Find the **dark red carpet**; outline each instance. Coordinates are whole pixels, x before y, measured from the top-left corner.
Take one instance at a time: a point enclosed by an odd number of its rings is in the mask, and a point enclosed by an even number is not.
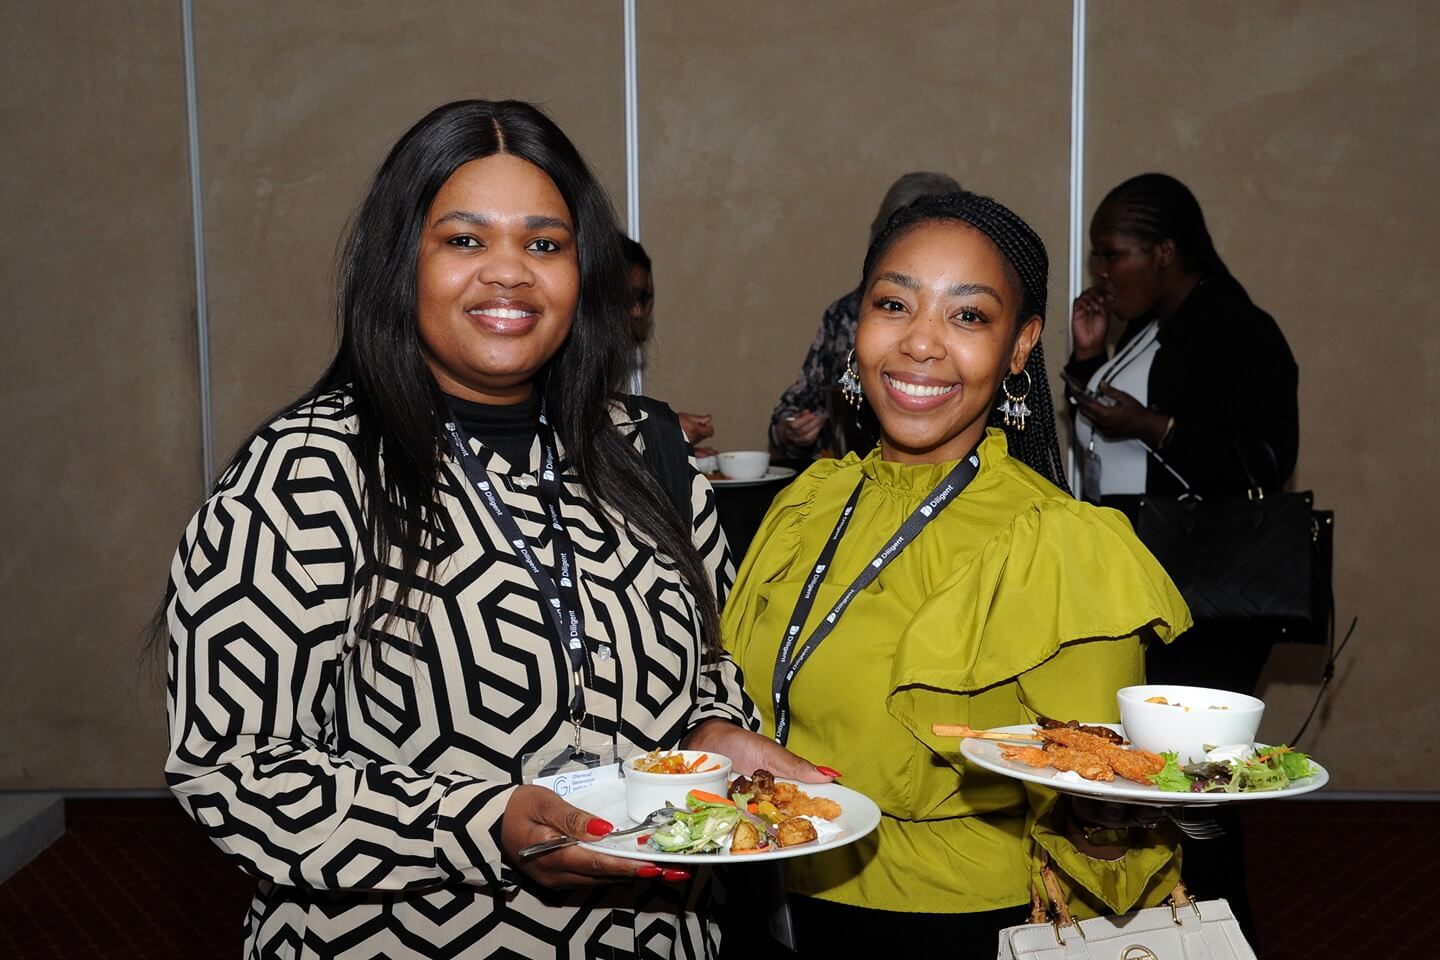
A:
[[[171,800],[69,800],[66,834],[35,861],[0,887],[0,957],[27,960],[43,958],[217,958],[240,957],[243,919],[252,883],[211,845]],[[1249,883],[1266,960],[1379,956],[1398,958],[1437,956],[1437,949],[1425,928],[1424,875],[1440,858],[1440,803],[1260,802],[1244,809]]]

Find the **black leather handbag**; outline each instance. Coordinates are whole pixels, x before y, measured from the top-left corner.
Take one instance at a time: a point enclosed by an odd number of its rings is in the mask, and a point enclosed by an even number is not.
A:
[[[1124,511],[1139,537],[1175,582],[1197,623],[1242,626],[1281,641],[1326,643],[1333,614],[1333,511],[1315,511],[1312,492],[1266,492],[1252,479],[1251,489],[1247,493],[1208,497],[1188,493],[1178,498],[1144,495],[1106,496],[1102,503]]]

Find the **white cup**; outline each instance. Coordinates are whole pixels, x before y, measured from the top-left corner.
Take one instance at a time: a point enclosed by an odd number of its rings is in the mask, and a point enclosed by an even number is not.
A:
[[[718,458],[719,469],[725,477],[735,480],[754,480],[762,478],[766,474],[771,457],[767,451],[731,451],[719,453]]]

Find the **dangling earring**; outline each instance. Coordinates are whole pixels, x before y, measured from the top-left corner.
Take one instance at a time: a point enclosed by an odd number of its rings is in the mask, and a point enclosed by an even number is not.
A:
[[[1022,368],[1021,372],[1025,378],[1024,392],[1017,394],[1012,391],[1009,385],[1011,375],[1007,375],[1002,381],[1002,389],[1006,398],[997,409],[1002,413],[1004,426],[1012,426],[1021,433],[1026,429],[1026,418],[1032,413],[1025,402],[1033,385],[1029,371]]]
[[[846,368],[839,380],[839,386],[846,399],[854,409],[858,410],[863,396],[863,388],[857,372],[853,364],[855,350],[851,348],[847,357]]]

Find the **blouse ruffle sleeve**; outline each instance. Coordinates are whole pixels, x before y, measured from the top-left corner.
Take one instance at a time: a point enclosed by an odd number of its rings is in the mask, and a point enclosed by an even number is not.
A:
[[[1025,508],[972,558],[934,590],[901,635],[893,663],[886,709],[918,739],[965,776],[967,772],[952,739],[933,735],[931,723],[971,723],[972,696],[1007,681],[1017,681],[1026,712],[1041,712],[1032,695],[1040,693],[1047,715],[1092,720],[1115,719],[1115,690],[1143,679],[1143,640],[1167,642],[1191,626],[1189,611],[1169,577],[1136,538],[1121,514],[1070,500],[1042,500]],[[1129,908],[1179,871],[1173,844],[1154,837],[1113,863],[1083,857],[1050,824],[1057,819],[1053,792],[1032,791],[1031,836],[1063,872],[1083,914],[1088,903],[1099,901],[1120,912]],[[934,763],[921,776],[943,777],[951,767]],[[918,785],[917,793],[945,796]],[[1050,682],[1061,672],[1065,683]]]
[[[931,721],[965,722],[952,714],[937,716],[938,709],[951,709],[954,694],[973,693],[1020,676],[1054,656],[1064,646],[1084,640],[1119,639],[1146,634],[1167,642],[1191,626],[1189,611],[1171,579],[1137,539],[1122,514],[1073,501],[1046,500],[1026,508],[967,563],[938,586],[904,630],[896,650],[887,705],[890,713],[927,743],[942,745],[930,732]]]

